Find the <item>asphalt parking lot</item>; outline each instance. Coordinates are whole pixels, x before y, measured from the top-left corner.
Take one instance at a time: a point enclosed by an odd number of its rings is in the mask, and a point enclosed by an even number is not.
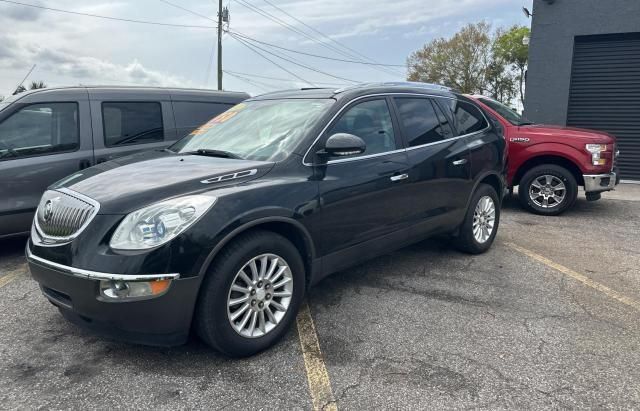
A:
[[[322,356],[310,362],[303,354],[296,326],[278,346],[251,359],[231,360],[220,356],[195,340],[182,347],[167,349],[131,345],[100,339],[67,323],[40,294],[24,266],[23,239],[0,242],[0,407],[4,409],[64,408],[249,409],[310,409],[315,405],[344,409],[393,408],[412,409],[487,408],[491,409],[582,408],[640,408],[640,186],[624,185],[595,204],[580,199],[575,208],[561,217],[547,218],[525,213],[513,199],[506,203],[495,247],[485,255],[470,256],[454,251],[441,239],[426,241],[330,277],[311,291],[308,302]],[[326,370],[331,392],[318,400],[318,383],[312,375],[318,366]]]

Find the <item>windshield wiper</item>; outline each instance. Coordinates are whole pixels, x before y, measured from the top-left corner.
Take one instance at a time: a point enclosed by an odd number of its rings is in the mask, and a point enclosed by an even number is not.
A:
[[[214,157],[218,157],[243,160],[243,158],[234,153],[222,150],[206,149],[199,149],[188,154],[207,156]]]
[[[534,125],[536,123],[526,120],[525,121],[521,121],[518,123],[518,127],[519,126]]]

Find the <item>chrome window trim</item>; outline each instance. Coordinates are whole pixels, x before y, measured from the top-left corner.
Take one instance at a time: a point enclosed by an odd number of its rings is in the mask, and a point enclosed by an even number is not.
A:
[[[92,280],[111,280],[134,281],[146,281],[172,279],[178,279],[181,275],[178,273],[156,274],[121,274],[97,272],[95,271],[81,269],[53,262],[37,256],[33,254],[28,245],[26,251],[27,260],[33,263],[49,268],[80,278]]]
[[[350,107],[353,103],[366,98],[377,97],[392,97],[396,96],[403,97],[442,98],[454,100],[459,100],[455,97],[453,97],[431,94],[394,92],[389,93],[379,93],[361,96],[354,99],[347,103],[330,119],[308,148],[303,156],[302,163],[305,166],[325,165],[323,164],[316,164],[306,161],[310,151],[336,119],[346,108]],[[329,160],[326,165],[337,163],[342,163],[377,157],[389,154],[416,149],[447,142],[476,135],[485,132],[491,128],[491,123],[488,119],[483,111],[479,109],[488,126],[481,130],[475,132],[453,137],[448,139],[416,146],[363,156],[334,160]]]
[[[94,211],[90,217],[85,222],[75,233],[69,236],[59,237],[45,235],[38,223],[38,215],[39,204],[34,217],[34,224],[37,234],[43,239],[42,243],[46,245],[54,246],[67,244],[81,234],[92,221],[98,213],[100,208],[100,203],[97,201],[89,197],[64,187],[60,188],[54,189],[47,191],[56,191],[78,199],[87,203],[94,207]]]

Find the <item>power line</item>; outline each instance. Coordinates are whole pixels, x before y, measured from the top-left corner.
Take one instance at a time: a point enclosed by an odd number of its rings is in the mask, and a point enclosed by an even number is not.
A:
[[[371,65],[375,66],[396,67],[405,67],[405,65],[376,63],[357,60],[349,60],[336,58],[299,51],[287,48],[252,38],[237,31],[233,31],[232,33],[239,36],[248,41],[250,41],[265,45],[279,49],[294,53],[313,57],[335,61],[358,64]]]
[[[166,4],[171,6],[182,10],[187,12],[191,14],[208,20],[213,22],[217,24],[217,20],[216,20],[205,15],[199,13],[192,10],[190,10],[179,5],[173,3],[166,0],[158,0]]]
[[[284,57],[271,51],[265,49],[252,43],[250,46],[258,49],[273,56],[309,70],[318,73],[337,79],[353,83],[358,83],[358,81],[353,80],[331,74],[314,68],[301,63],[295,61],[291,58]],[[236,40],[241,42],[246,43],[246,41],[232,33],[228,33]]]
[[[310,30],[316,33],[343,48],[373,63],[377,63],[376,61],[359,52],[348,46],[336,40],[299,19],[294,16],[275,4],[268,0],[262,0],[266,3],[281,12]],[[376,64],[382,66],[388,66],[386,65],[380,64]]]
[[[162,26],[186,28],[211,29],[215,29],[218,27],[211,26],[191,25],[156,22],[152,21],[121,18],[78,12],[54,8],[31,4],[19,2],[11,0],[0,0],[0,2],[17,5],[28,7],[69,14],[103,19],[133,23],[142,24]]]
[[[292,80],[290,79],[274,77],[260,75],[240,72],[235,71],[225,70],[227,72],[248,77],[250,78],[255,77],[255,78],[271,80],[275,81],[292,82]],[[346,83],[340,83],[320,82],[314,81],[315,84],[321,85],[344,86]]]
[[[342,55],[347,57],[352,58],[353,56],[347,54],[343,51],[335,47],[325,43],[317,39],[305,32],[295,27],[283,20],[266,11],[265,11],[254,5],[244,0],[234,0],[239,4],[261,15],[266,18],[291,31],[306,38],[311,41]]]
[[[235,77],[247,83],[259,88],[260,89],[266,92],[267,92],[271,91],[269,90],[263,86],[262,86],[256,82],[243,76],[236,75],[224,70],[225,73],[233,77]]]
[[[316,86],[314,84],[310,82],[299,76],[293,72],[285,68],[281,65],[270,59],[263,54],[258,51],[254,49],[254,46],[252,46],[247,43],[243,40],[233,35],[231,35],[234,39],[250,49],[254,52],[273,64],[279,68],[295,77],[304,82],[312,86]]]

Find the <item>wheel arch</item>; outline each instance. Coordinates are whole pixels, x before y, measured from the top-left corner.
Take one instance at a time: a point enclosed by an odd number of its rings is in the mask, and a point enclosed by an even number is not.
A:
[[[221,250],[239,236],[249,231],[258,230],[270,231],[281,235],[291,241],[299,252],[304,262],[307,285],[309,285],[312,277],[313,263],[316,255],[314,242],[310,234],[304,225],[292,218],[280,216],[260,218],[247,222],[237,227],[225,235],[216,245],[207,256],[199,271],[199,276],[203,278],[214,260]]]
[[[567,169],[572,174],[579,186],[584,186],[584,179],[582,171],[575,161],[564,156],[556,154],[542,154],[531,158],[522,163],[517,169],[512,181],[512,186],[519,185],[522,178],[527,171],[537,166],[545,164],[553,164]]]

